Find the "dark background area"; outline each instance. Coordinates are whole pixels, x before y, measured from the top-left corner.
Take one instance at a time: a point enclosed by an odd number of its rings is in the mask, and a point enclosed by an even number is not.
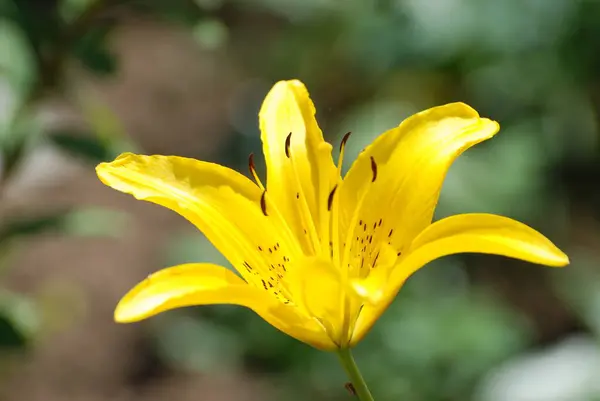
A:
[[[600,2],[591,0],[0,0],[0,399],[12,401],[120,400],[350,400],[343,386],[346,380],[333,354],[318,352],[276,331],[251,312],[227,305],[172,311],[135,325],[116,325],[111,316],[120,297],[147,274],[173,264],[197,261],[225,262],[199,232],[175,213],[130,198],[103,186],[95,177],[94,166],[125,151],[189,156],[221,163],[245,172],[249,152],[261,153],[256,113],[265,94],[276,80],[298,78],[306,83],[317,106],[319,122],[329,142],[337,144],[345,132],[352,131],[345,167],[368,142],[416,111],[452,101],[464,101],[502,125],[500,135],[462,155],[447,176],[436,218],[466,211],[504,214],[538,228],[570,256],[572,264],[564,269],[554,270],[493,256],[468,255],[444,258],[417,272],[354,354],[377,400],[428,401],[600,401],[600,269],[600,165],[598,115],[600,108]]]

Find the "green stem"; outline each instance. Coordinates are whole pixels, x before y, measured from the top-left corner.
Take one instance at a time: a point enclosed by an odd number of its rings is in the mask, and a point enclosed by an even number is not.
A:
[[[369,390],[366,383],[361,374],[355,362],[350,349],[341,349],[337,353],[340,361],[350,380],[353,387],[353,390],[360,401],[375,401]]]

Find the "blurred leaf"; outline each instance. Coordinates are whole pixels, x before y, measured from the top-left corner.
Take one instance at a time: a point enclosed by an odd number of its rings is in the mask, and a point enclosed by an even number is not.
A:
[[[12,321],[8,319],[8,317],[0,313],[0,349],[5,348],[12,348],[21,347],[25,345],[26,339],[22,333],[15,327]]]
[[[27,141],[14,141],[11,143],[6,143],[2,144],[2,151],[0,155],[1,168],[0,173],[0,179],[4,180],[13,173],[13,171],[17,168],[19,163],[22,159],[25,153],[27,146]]]
[[[216,10],[223,6],[225,2],[225,0],[194,0],[194,1],[198,6],[199,7],[204,10]]]
[[[21,347],[26,344],[27,340],[37,332],[40,320],[36,305],[28,297],[3,290],[0,293],[0,348],[13,347]]]
[[[125,214],[120,212],[98,208],[93,208],[81,208],[49,214],[45,216],[40,216],[21,218],[13,218],[13,221],[6,222],[0,230],[0,244],[13,239],[26,236],[37,235],[48,232],[57,232],[65,235],[84,236],[105,236],[118,237],[123,231]]]
[[[64,234],[82,237],[110,237],[119,238],[125,230],[128,224],[128,215],[122,212],[108,209],[90,207],[74,209],[64,216],[62,223],[62,231]]]
[[[57,147],[71,155],[95,164],[105,161],[113,160],[116,155],[107,145],[98,138],[92,136],[88,133],[82,133],[75,131],[60,131],[52,133],[48,136],[51,142]]]
[[[46,216],[41,216],[19,219],[4,223],[2,228],[0,228],[0,244],[2,244],[9,240],[20,237],[34,235],[50,231],[54,231],[60,228],[66,214],[63,212],[61,213],[57,213]]]
[[[192,27],[198,20],[200,18],[204,16],[203,10],[192,0],[173,0],[166,2],[163,0],[144,0],[132,3],[132,5],[144,11],[153,13],[160,17],[177,23],[181,23]]]
[[[136,152],[137,148],[134,143],[130,141],[123,125],[117,116],[110,107],[91,92],[83,92],[78,95],[79,104],[86,119],[98,140],[115,155],[127,151]]]
[[[228,328],[209,321],[201,321],[181,313],[175,312],[161,316],[154,321],[164,323],[156,326],[158,330],[158,351],[164,359],[175,366],[202,372],[212,372],[221,371],[229,373],[240,366],[241,351],[238,336],[234,328]]]
[[[204,48],[211,50],[219,48],[225,45],[228,37],[228,30],[226,25],[218,19],[208,19],[197,23],[193,29],[193,35],[196,41]]]
[[[94,27],[86,32],[83,37],[76,42],[73,49],[74,55],[81,61],[84,66],[88,68],[93,72],[99,75],[110,75],[116,71],[117,63],[115,55],[109,50],[107,41],[109,33],[112,32],[113,24],[105,24],[101,26]]]
[[[0,80],[7,82],[13,91],[13,96],[19,98],[23,98],[25,93],[29,90],[36,78],[36,65],[35,56],[28,42],[25,34],[21,27],[13,22],[5,20],[0,20]],[[0,115],[5,114],[6,109],[0,111]]]
[[[64,21],[70,22],[74,20],[82,14],[95,0],[61,0],[59,7],[59,12]]]

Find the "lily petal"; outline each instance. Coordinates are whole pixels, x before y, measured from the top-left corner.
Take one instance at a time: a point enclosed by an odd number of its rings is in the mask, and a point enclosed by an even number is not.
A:
[[[236,171],[219,165],[181,157],[167,156],[144,156],[128,153],[120,156],[113,162],[100,164],[96,169],[98,176],[106,185],[134,196],[138,199],[149,201],[171,209],[195,224],[240,273],[249,282],[275,293],[279,279],[283,277],[286,263],[294,260],[299,251],[298,247],[287,227],[268,198],[254,183]],[[277,266],[277,272],[268,269],[273,264]]]
[[[404,251],[404,247],[431,222],[445,175],[452,162],[466,149],[494,135],[500,129],[496,122],[480,117],[474,109],[462,103],[452,103],[418,113],[402,122],[399,126],[384,133],[361,153],[348,172],[340,188],[341,221],[354,226],[342,228],[342,232],[350,231],[354,233],[349,239],[369,235],[374,236],[373,241],[385,241],[395,246],[397,251]],[[383,225],[378,221],[383,217]],[[357,222],[365,224],[362,228]]]
[[[360,316],[355,333],[352,339],[353,344],[361,340],[375,321],[389,305],[407,278],[423,266],[433,260],[444,256],[461,253],[480,253],[500,255],[524,260],[529,262],[556,267],[562,267],[569,263],[569,258],[548,239],[540,233],[524,224],[506,217],[490,214],[462,214],[442,219],[431,225],[415,238],[405,256],[396,266],[392,272],[386,291],[386,299],[377,306],[366,305]]]
[[[187,264],[167,268],[153,274],[137,285],[121,299],[115,311],[115,320],[124,323],[139,321],[168,310],[189,306],[215,304],[233,304],[250,308],[270,324],[291,336],[320,348],[330,349],[333,345],[320,326],[313,320],[299,313],[295,307],[284,305],[265,291],[248,284],[232,272],[221,266],[210,264]]]
[[[340,270],[333,265],[330,260],[313,257],[308,257],[300,262],[302,268],[296,269],[285,278],[289,281],[289,286],[293,299],[305,309],[308,314],[316,318],[326,330],[330,338],[340,339],[343,333],[340,332],[343,320],[344,295]]]
[[[329,221],[327,204],[329,194],[340,178],[331,156],[331,145],[325,142],[321,131],[315,119],[315,108],[304,85],[298,80],[277,82],[266,97],[259,113],[261,136],[267,169],[267,190],[308,254],[323,253],[330,252],[320,243],[329,244]]]

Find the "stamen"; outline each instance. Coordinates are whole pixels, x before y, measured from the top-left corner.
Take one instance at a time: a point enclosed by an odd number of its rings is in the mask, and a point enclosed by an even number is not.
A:
[[[371,167],[373,175],[372,180],[372,182],[376,182],[375,181],[377,177],[377,165],[373,157],[372,156],[370,157],[371,161]]]
[[[351,134],[351,132],[347,132],[343,137],[340,144],[340,153],[338,161],[338,174],[342,175],[341,174],[341,172],[345,150],[345,146]]]
[[[347,132],[343,137],[341,142],[340,145],[340,152],[344,150],[346,143],[349,138],[351,134],[351,132]]]
[[[261,196],[260,202],[261,208],[262,211],[265,216],[268,216],[266,209],[266,200],[265,195],[266,197],[266,190],[264,190]]]
[[[328,197],[328,211],[331,211],[332,203],[333,203],[334,195],[337,189],[337,184],[336,184],[330,193]]]
[[[346,382],[344,386],[349,393],[353,396],[356,396],[357,394],[356,390],[354,386],[351,382]]]
[[[288,158],[290,157],[290,150],[291,138],[292,132],[290,132],[286,138],[285,143],[285,153]]]
[[[248,159],[249,165],[249,170],[259,188],[264,191],[264,187],[260,180],[260,179],[256,171],[254,160],[254,155],[252,152],[249,156],[249,161]]]

